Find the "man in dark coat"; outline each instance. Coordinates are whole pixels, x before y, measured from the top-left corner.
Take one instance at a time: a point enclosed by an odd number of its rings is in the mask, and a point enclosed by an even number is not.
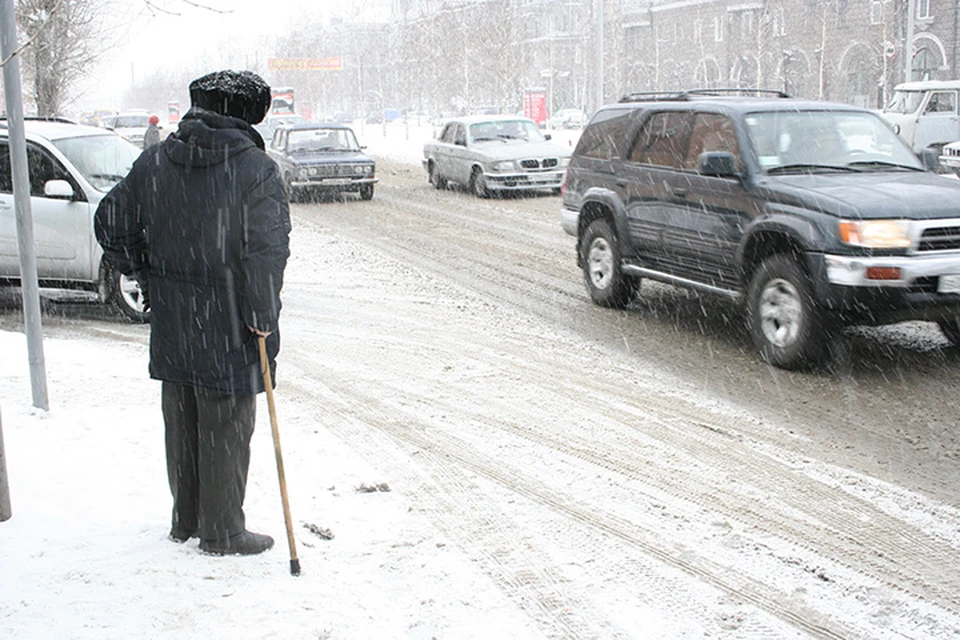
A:
[[[191,108],[184,116],[177,131],[160,144],[145,149],[128,174],[99,204],[94,229],[105,254],[122,272],[138,279],[150,311],[150,377],[161,380],[168,476],[174,504],[170,537],[179,543],[198,536],[201,551],[216,554],[256,554],[273,546],[272,537],[246,531],[243,507],[257,394],[264,391],[257,338],[265,335],[272,374],[279,345],[278,322],[283,275],[289,253],[290,217],[283,183],[274,162],[265,154],[263,141],[251,125],[262,121],[270,105],[270,89],[262,79],[249,72],[221,71],[196,79],[190,84]]]

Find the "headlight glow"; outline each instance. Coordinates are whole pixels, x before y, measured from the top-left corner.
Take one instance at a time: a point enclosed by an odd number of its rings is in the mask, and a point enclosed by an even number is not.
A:
[[[839,220],[839,235],[842,242],[849,245],[873,248],[908,248],[911,244],[909,232],[909,220],[869,220],[865,221]]]

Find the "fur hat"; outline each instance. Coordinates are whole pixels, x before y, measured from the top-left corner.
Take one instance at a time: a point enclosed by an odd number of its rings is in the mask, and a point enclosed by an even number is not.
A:
[[[267,114],[271,101],[271,93],[269,85],[257,75],[249,71],[239,71],[225,70],[208,74],[192,81],[189,86],[191,105],[226,116],[230,116],[242,119],[251,124],[260,123]]]

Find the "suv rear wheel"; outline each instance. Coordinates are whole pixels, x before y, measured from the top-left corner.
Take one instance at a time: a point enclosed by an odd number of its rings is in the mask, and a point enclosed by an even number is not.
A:
[[[815,362],[824,352],[824,345],[821,339],[826,332],[822,323],[825,319],[814,300],[809,278],[795,260],[787,256],[777,255],[764,260],[754,274],[749,287],[747,316],[750,332],[755,345],[764,361],[784,369],[794,369]]]
[[[640,285],[640,279],[623,273],[621,266],[621,256],[616,236],[607,220],[599,219],[591,223],[581,237],[580,246],[580,254],[584,280],[592,300],[598,305],[613,308],[624,308],[633,299]]]

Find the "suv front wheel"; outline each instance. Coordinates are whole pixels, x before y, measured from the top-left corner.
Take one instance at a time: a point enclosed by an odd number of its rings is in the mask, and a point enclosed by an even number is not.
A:
[[[825,319],[813,297],[810,280],[797,262],[788,256],[780,255],[765,259],[755,273],[749,285],[747,317],[750,332],[754,343],[764,361],[785,369],[794,369],[815,362],[823,351],[824,345],[821,338],[827,333],[823,324]]]
[[[613,308],[624,308],[634,297],[639,287],[640,279],[626,274],[622,271],[620,251],[615,234],[607,220],[599,219],[591,223],[581,237],[580,246],[580,255],[585,283],[592,300],[598,305]]]
[[[144,299],[138,283],[136,279],[126,276],[108,261],[104,260],[103,269],[107,294],[107,301],[113,304],[115,308],[132,321],[142,323],[149,322],[150,315],[149,310],[144,310]]]

